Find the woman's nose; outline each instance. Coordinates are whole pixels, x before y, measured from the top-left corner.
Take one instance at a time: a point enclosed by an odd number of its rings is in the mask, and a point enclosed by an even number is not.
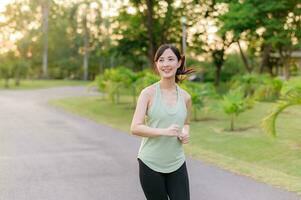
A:
[[[169,62],[168,61],[164,61],[163,64],[163,66],[168,66],[169,64]]]

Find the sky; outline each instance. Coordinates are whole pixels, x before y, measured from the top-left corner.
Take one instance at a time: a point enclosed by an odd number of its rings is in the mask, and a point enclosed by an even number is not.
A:
[[[101,0],[101,1],[103,5],[103,11],[102,13],[106,16],[112,16],[117,14],[118,12],[118,6],[117,7],[115,2],[115,4],[109,3],[111,1],[105,0]],[[9,3],[14,2],[14,0],[0,0],[0,12],[4,11],[5,5],[7,5]],[[209,32],[213,32],[208,36],[211,36],[207,39],[212,40],[214,39],[214,34],[216,31],[214,26],[214,31],[213,29],[211,30],[210,28]],[[121,4],[121,0],[117,0],[117,5],[120,5]],[[0,16],[0,21],[3,21],[3,16]],[[0,43],[4,42],[3,41],[2,42],[0,38]],[[128,2],[128,0],[127,0],[123,2]],[[9,38],[12,39],[14,38]]]
[[[102,3],[104,8],[103,12],[105,16],[116,15],[117,11],[118,6],[117,8],[116,4],[117,4],[117,5],[121,4],[121,0],[116,1],[118,2],[113,4],[115,5],[114,7],[111,2],[111,6],[110,7],[108,0],[101,0]],[[10,3],[15,1],[13,0],[0,0],[0,12],[4,11],[5,5],[9,4]],[[129,1],[124,1],[127,2]]]
[[[10,0],[0,0],[0,12],[3,11],[4,8],[6,4],[7,4],[14,1]]]

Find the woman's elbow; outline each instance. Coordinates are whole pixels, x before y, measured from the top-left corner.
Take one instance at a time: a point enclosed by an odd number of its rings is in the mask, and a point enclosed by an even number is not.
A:
[[[131,125],[130,132],[132,135],[137,135],[137,126],[135,125]]]

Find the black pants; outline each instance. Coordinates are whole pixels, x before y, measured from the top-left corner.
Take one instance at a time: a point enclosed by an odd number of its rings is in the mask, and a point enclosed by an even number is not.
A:
[[[140,182],[145,195],[148,200],[168,200],[168,196],[170,200],[190,200],[189,186],[189,182],[186,165],[185,163],[177,170],[175,172],[167,173],[163,173],[157,172],[151,169],[146,165],[138,158],[139,166],[139,170]]]

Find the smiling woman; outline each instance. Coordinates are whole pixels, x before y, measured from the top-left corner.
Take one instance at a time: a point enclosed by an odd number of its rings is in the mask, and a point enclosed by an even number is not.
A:
[[[178,86],[177,82],[181,81],[180,75],[184,75],[193,71],[189,69],[187,71],[184,66],[185,62],[185,56],[180,54],[179,50],[175,46],[168,44],[164,44],[159,47],[155,55],[154,61],[156,70],[160,76],[160,81],[143,89],[139,97],[134,115],[132,120],[131,131],[133,135],[141,136],[142,140],[138,155],[140,182],[145,195],[148,200],[168,199],[173,200],[190,200],[189,187],[189,183],[185,160],[185,155],[183,149],[183,144],[187,144],[189,140],[189,135],[191,102],[191,98],[189,94]]]

